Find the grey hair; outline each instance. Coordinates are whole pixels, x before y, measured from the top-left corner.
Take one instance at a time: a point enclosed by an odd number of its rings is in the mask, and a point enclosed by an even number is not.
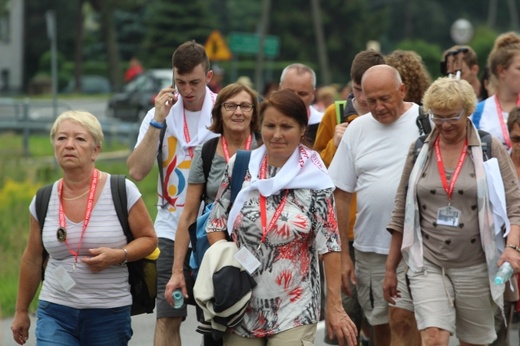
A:
[[[297,74],[300,75],[305,73],[309,73],[311,76],[312,84],[313,88],[316,88],[316,74],[314,70],[310,67],[304,64],[298,63],[294,63],[285,67],[281,74],[280,83],[282,83],[286,75],[289,70],[296,70]]]

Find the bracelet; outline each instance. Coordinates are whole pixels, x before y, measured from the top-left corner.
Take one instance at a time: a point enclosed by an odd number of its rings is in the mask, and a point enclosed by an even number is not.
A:
[[[121,265],[125,265],[128,261],[128,252],[126,248],[121,249],[123,250],[125,254],[125,257],[124,261],[119,264]]]
[[[511,248],[518,252],[520,252],[520,247],[510,244],[507,244],[506,247]]]
[[[162,129],[164,127],[164,123],[160,123],[155,121],[155,120],[151,119],[149,124],[154,127],[158,129]]]

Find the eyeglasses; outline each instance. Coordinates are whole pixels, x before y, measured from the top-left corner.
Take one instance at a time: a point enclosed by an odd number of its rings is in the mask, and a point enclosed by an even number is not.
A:
[[[458,116],[449,118],[439,117],[434,114],[430,111],[428,113],[430,117],[431,120],[437,125],[441,125],[446,122],[450,123],[448,124],[453,124],[459,120],[460,120],[463,115],[465,111],[465,109],[462,109]]]
[[[223,107],[228,111],[235,111],[239,106],[242,111],[247,112],[251,111],[253,108],[253,104],[245,103],[238,104],[234,103],[223,103]]]

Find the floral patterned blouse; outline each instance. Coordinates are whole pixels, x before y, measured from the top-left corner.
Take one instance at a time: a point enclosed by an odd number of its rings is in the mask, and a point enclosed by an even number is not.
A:
[[[318,322],[320,310],[320,279],[318,254],[340,251],[340,244],[332,189],[314,190],[304,189],[286,190],[266,198],[266,224],[270,225],[274,213],[286,197],[285,204],[277,220],[266,234],[264,242],[262,242],[262,226],[260,214],[260,195],[257,190],[251,191],[235,222],[232,235],[239,248],[246,247],[261,263],[260,267],[252,274],[257,284],[242,321],[232,332],[243,337],[261,338],[273,335],[289,329]],[[231,167],[226,171],[210,216],[207,232],[226,231],[230,199],[230,185],[229,174]],[[280,168],[268,166],[267,173],[268,178],[274,176]],[[252,177],[247,171],[244,184],[248,184]]]

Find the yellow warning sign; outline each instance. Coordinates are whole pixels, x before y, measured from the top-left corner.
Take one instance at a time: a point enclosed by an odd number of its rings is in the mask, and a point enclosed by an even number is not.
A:
[[[222,36],[218,30],[213,30],[209,36],[204,46],[209,59],[213,61],[226,61],[231,60],[232,54]]]

